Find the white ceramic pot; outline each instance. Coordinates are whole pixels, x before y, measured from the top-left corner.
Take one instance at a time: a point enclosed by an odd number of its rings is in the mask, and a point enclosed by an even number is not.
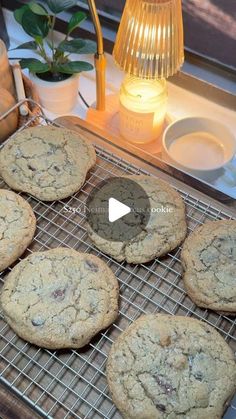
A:
[[[75,74],[71,76],[67,79],[63,81],[53,82],[45,81],[41,79],[34,73],[30,73],[30,79],[34,84],[37,90],[40,100],[42,106],[51,112],[61,115],[65,114],[71,111],[77,103],[78,97],[79,75]]]

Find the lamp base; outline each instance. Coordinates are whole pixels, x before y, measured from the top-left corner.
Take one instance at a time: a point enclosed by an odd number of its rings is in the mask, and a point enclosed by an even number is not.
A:
[[[162,135],[154,141],[150,143],[141,144],[129,142],[121,135],[119,127],[120,126],[119,115],[119,95],[114,94],[106,96],[106,111],[100,111],[96,110],[94,105],[89,109],[86,116],[86,120],[92,125],[98,128],[107,136],[116,144],[122,143],[126,142],[130,144],[134,144],[136,148],[140,149],[152,154],[156,154],[161,152],[162,148],[161,139]],[[167,115],[164,128],[171,122],[169,117]]]

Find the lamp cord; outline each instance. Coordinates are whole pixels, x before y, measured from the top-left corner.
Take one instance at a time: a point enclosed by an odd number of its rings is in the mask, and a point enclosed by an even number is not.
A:
[[[83,96],[79,90],[78,94],[79,92],[79,96],[82,101],[87,108],[90,108],[90,106],[86,100]]]

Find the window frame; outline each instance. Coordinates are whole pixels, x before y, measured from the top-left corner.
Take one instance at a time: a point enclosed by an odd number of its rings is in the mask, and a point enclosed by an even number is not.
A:
[[[205,55],[198,52],[193,49],[186,47],[184,47],[186,55],[193,56],[199,59],[201,59],[205,62],[209,64],[212,64],[219,68],[236,74],[236,69],[232,66],[225,64],[222,62],[218,60]],[[98,12],[102,26],[107,27],[117,33],[120,21],[116,16],[113,16],[99,10],[98,11]],[[78,1],[78,6],[75,7],[70,10],[79,11],[77,10],[84,11],[89,11],[89,9],[87,5],[79,0]]]
[[[170,81],[179,86],[189,90],[218,103],[231,109],[236,110],[236,69],[209,58],[185,47],[185,58],[186,64],[189,64],[190,70],[186,71],[182,69],[174,76],[170,78]],[[115,37],[119,26],[119,19],[113,19],[105,13],[99,12],[100,19],[104,34],[104,51],[112,55]],[[65,33],[68,21],[68,15],[76,11],[86,11],[91,28],[91,21],[88,6],[78,1],[78,6],[73,7],[57,19],[55,29],[60,32]],[[74,37],[83,37],[96,41],[96,37],[94,31],[92,32],[84,27],[77,27],[73,33]],[[12,11],[21,6],[27,0],[0,0],[2,7]],[[235,91],[224,88],[224,81],[228,84],[235,84]],[[222,83],[213,83],[212,80],[222,80]],[[201,76],[204,73],[210,75],[205,78]],[[195,72],[191,72],[191,67],[195,68]],[[112,37],[107,35],[107,33],[112,33]]]

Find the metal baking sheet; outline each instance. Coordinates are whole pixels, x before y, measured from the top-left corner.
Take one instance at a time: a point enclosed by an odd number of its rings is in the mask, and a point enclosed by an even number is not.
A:
[[[110,418],[122,418],[113,404],[108,390],[106,378],[106,360],[112,344],[119,334],[143,313],[165,313],[175,315],[189,316],[206,321],[218,330],[235,352],[236,350],[236,319],[196,307],[186,294],[181,276],[181,266],[179,258],[181,247],[163,258],[144,265],[133,265],[117,262],[100,252],[93,246],[88,238],[85,227],[85,204],[90,192],[99,182],[112,176],[118,176],[126,174],[138,174],[147,172],[115,155],[103,148],[97,146],[98,163],[91,172],[83,188],[77,193],[66,200],[49,203],[42,202],[33,197],[22,194],[31,205],[37,218],[37,234],[24,256],[33,252],[63,246],[97,255],[105,261],[118,278],[120,287],[120,307],[119,316],[115,324],[95,337],[91,343],[81,350],[51,351],[37,348],[18,338],[5,322],[2,314],[0,318],[0,379],[45,417],[62,419],[75,418],[85,419]],[[189,233],[207,220],[228,219],[232,218],[230,212],[222,210],[220,206],[210,204],[199,198],[198,193],[191,194],[183,189],[179,190],[186,204]],[[231,406],[231,415],[224,418],[235,418],[236,407]],[[6,269],[0,276],[1,284],[10,269]],[[0,179],[0,188],[7,187]],[[41,118],[41,124],[51,123]]]
[[[218,191],[231,198],[236,199],[236,154],[231,162],[226,165],[222,168],[218,170],[213,171],[208,174],[195,174],[190,170],[184,170],[176,164],[172,162],[165,156],[160,153],[158,156],[162,161],[186,174],[208,186]]]

